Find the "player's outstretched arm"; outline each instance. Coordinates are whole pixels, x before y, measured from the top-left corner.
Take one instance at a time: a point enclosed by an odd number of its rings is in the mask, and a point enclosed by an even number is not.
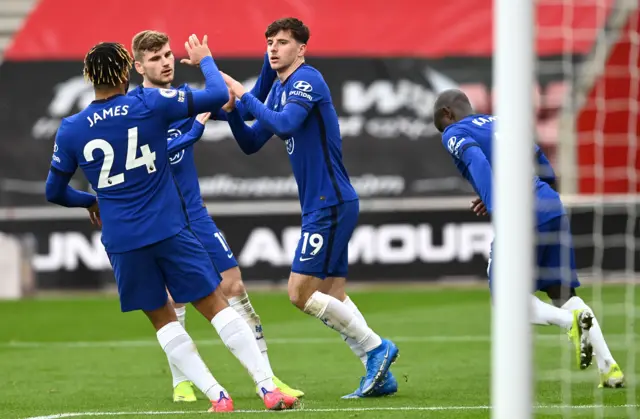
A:
[[[286,104],[282,111],[274,111],[267,108],[265,104],[261,102],[255,97],[249,93],[245,93],[241,99],[241,103],[246,107],[247,111],[254,115],[257,121],[261,122],[265,127],[280,136],[285,137],[292,133],[297,129],[301,127],[309,113],[309,109],[298,104],[298,102]]]
[[[229,99],[228,90],[208,48],[206,34],[202,43],[192,34],[185,46],[189,55],[189,59],[184,59],[180,62],[195,66],[199,65],[205,79],[205,88],[201,90],[194,90],[180,91],[173,89],[143,89],[147,105],[152,109],[162,114],[167,121],[173,122],[184,118],[213,110],[218,111]]]
[[[192,90],[192,96],[193,106],[188,116],[201,113],[213,111],[218,112],[221,108],[229,99],[228,90],[220,73],[212,57],[208,56],[203,59],[200,63],[200,67],[205,78],[205,90]]]
[[[237,109],[235,109],[228,113],[228,121],[235,139],[242,150],[247,155],[252,154],[260,150],[269,139],[273,136],[272,132],[264,129],[258,121],[251,126],[246,125]]]
[[[302,92],[306,97],[302,100],[298,99],[289,101],[281,111],[277,112],[270,109],[251,94],[246,92],[243,85],[228,75],[223,73],[222,75],[227,85],[233,94],[240,99],[242,104],[248,112],[254,115],[257,121],[261,122],[265,128],[284,138],[300,127],[301,127],[312,108],[320,96],[313,97],[306,92]]]
[[[96,203],[96,197],[89,193],[76,190],[69,185],[72,174],[64,173],[52,167],[49,172],[46,182],[46,186],[45,193],[47,201],[66,207],[77,207],[88,208]]]
[[[153,88],[143,89],[146,103],[149,108],[161,114],[167,122],[172,122],[177,121],[197,114],[209,112],[214,108],[216,113],[229,99],[229,95],[228,90],[212,58],[209,56],[200,61],[200,66],[206,79],[205,89],[201,90],[151,89]]]
[[[202,136],[205,128],[205,124],[210,117],[210,113],[205,113],[203,114],[199,114],[190,131],[169,141],[167,146],[168,154],[172,155],[180,151],[189,147],[199,140]]]
[[[265,56],[261,72],[255,84],[251,90],[250,93],[263,103],[265,102],[276,78],[277,74],[271,67],[267,53]],[[247,111],[240,101],[236,99],[235,107],[240,113],[244,121],[255,119],[251,113]],[[222,110],[217,113],[215,118],[219,120],[227,120],[227,112]]]

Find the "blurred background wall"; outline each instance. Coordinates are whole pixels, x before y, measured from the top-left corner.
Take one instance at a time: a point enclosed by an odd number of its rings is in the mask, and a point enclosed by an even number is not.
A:
[[[82,59],[90,47],[99,41],[117,41],[129,46],[133,34],[148,28],[168,32],[175,55],[185,56],[183,44],[189,34],[209,35],[211,49],[220,69],[251,86],[259,72],[265,50],[264,30],[272,20],[295,15],[311,28],[307,62],[323,72],[340,118],[345,164],[362,199],[360,223],[350,243],[351,281],[426,281],[468,279],[483,280],[492,234],[490,219],[476,217],[468,209],[473,192],[460,177],[440,143],[431,115],[434,98],[444,89],[459,88],[467,93],[478,113],[492,113],[492,2],[488,0],[459,0],[455,2],[367,0],[292,0],[230,1],[113,0],[96,4],[72,0],[0,0],[0,231],[6,234],[0,244],[0,269],[8,273],[0,288],[15,296],[41,290],[110,289],[114,279],[97,231],[90,225],[85,211],[50,206],[44,199],[44,185],[56,132],[62,118],[79,111],[93,99],[93,90],[82,78]],[[636,270],[638,227],[637,222],[639,103],[639,40],[638,3],[621,0],[575,1],[539,0],[537,10],[537,82],[535,86],[536,138],[561,177],[561,189],[571,214],[579,265],[585,275],[603,276]],[[283,144],[275,138],[256,155],[246,156],[239,150],[225,122],[210,121],[197,149],[196,158],[204,200],[238,258],[245,280],[268,283],[285,279],[299,235],[300,214],[296,188]],[[187,82],[197,87],[203,83],[199,71],[177,64],[176,85]],[[89,189],[82,174],[75,174],[74,187]],[[135,73],[132,84],[142,81]]]

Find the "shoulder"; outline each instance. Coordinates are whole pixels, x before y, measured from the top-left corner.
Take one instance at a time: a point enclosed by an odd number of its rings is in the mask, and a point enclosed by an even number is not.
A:
[[[475,144],[475,142],[464,127],[458,124],[456,124],[449,127],[443,132],[441,141],[443,145],[452,156],[459,159],[467,145]]]
[[[144,88],[142,92],[138,97],[148,108],[152,109],[166,106],[165,104],[177,101],[178,102],[185,102],[186,92],[185,90],[170,88]]]
[[[447,146],[451,140],[455,141],[459,138],[463,138],[467,132],[458,124],[453,124],[448,127],[443,131],[442,136],[442,141],[445,146]]]
[[[325,87],[326,83],[322,75],[318,70],[311,66],[305,64],[291,75],[291,79],[289,84],[290,88],[309,92],[315,89],[320,89]]]
[[[328,100],[330,101],[330,94],[328,86],[320,73],[314,68],[307,65],[303,65],[293,74],[286,84],[287,97],[294,101],[304,101],[316,103]]]
[[[153,103],[153,95],[152,90],[158,90],[156,89],[146,88],[140,85],[133,89],[127,94],[127,98],[134,104],[136,103],[141,104],[144,106],[148,106],[149,103]]]
[[[318,78],[323,79],[322,75],[319,70],[318,70],[314,67],[308,64],[303,64],[290,76],[293,78],[303,76],[313,78]]]
[[[74,114],[74,115],[69,116],[62,119],[59,126],[58,131],[57,130],[59,136],[67,132],[72,125],[74,120],[77,118],[78,114]]]
[[[139,85],[134,88],[128,91],[127,96],[132,97],[143,95],[144,89],[145,88],[141,85]]]
[[[139,86],[128,94],[128,96],[133,97],[137,97],[143,99],[152,99],[161,97],[170,98],[176,97],[180,92],[178,89],[170,88],[167,89],[163,88],[147,88]]]
[[[62,119],[57,131],[54,146],[54,150],[60,147],[68,147],[71,145],[71,141],[73,137],[72,133],[76,124],[73,122],[77,121],[80,114],[75,114]]]
[[[60,132],[65,133],[70,132],[79,127],[79,123],[86,122],[86,115],[92,114],[90,113],[92,112],[86,109],[80,112],[66,117],[62,119],[58,130],[59,134]]]

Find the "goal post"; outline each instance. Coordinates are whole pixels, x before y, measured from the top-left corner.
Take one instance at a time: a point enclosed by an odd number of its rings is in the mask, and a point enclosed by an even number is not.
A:
[[[494,142],[494,213],[495,245],[493,257],[492,379],[491,395],[493,419],[532,418],[535,408],[535,382],[556,381],[557,391],[549,404],[542,395],[541,403],[562,411],[562,417],[638,417],[636,365],[637,361],[637,329],[640,261],[640,146],[640,0],[494,0],[494,58],[495,112],[498,117]],[[529,318],[531,285],[537,270],[533,262],[537,239],[534,233],[534,199],[530,181],[533,174],[534,98],[531,94],[535,73],[544,80],[543,67],[537,68],[534,48],[550,40],[563,45],[557,64],[568,87],[558,114],[556,157],[552,162],[558,174],[563,201],[572,220],[587,220],[591,228],[573,231],[573,245],[581,255],[580,260],[591,276],[577,292],[593,310],[615,360],[607,355],[606,348],[595,354],[592,366],[587,371],[577,371],[573,352],[563,347],[561,359],[551,359],[553,351],[544,350],[549,355],[536,380],[533,373],[533,351],[535,338]],[[625,374],[626,390],[604,390],[597,387],[602,375],[613,361],[619,364]],[[563,260],[562,278],[572,279]],[[548,12],[537,20],[534,7]],[[610,283],[615,274],[623,280],[617,285]]]
[[[534,170],[534,121],[533,92],[535,67],[534,60],[534,5],[532,0],[494,0],[494,54],[493,77],[495,88],[494,107],[497,118],[493,150],[494,183],[493,221],[495,233],[492,268],[492,380],[491,389],[492,419],[528,419],[532,418],[533,376],[532,356],[533,348],[530,322],[531,296],[531,280],[533,276],[533,238],[534,206],[532,181]]]

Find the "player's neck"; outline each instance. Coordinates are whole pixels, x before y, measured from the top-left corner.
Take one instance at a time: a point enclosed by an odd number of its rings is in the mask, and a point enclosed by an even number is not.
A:
[[[162,85],[156,84],[155,84],[149,80],[145,79],[143,81],[143,87],[146,88],[152,88],[167,89],[171,88],[171,83],[167,83]]]
[[[456,122],[458,122],[470,116],[474,115],[474,112],[471,110],[463,113],[462,113]]]
[[[292,64],[281,72],[277,72],[277,76],[280,81],[283,82],[294,72],[302,65],[305,63],[304,57],[299,59],[296,59]]]
[[[110,98],[117,95],[121,95],[124,94],[123,90],[119,87],[115,87],[115,88],[102,89],[97,89],[94,91],[95,95],[95,100],[102,100]]]

